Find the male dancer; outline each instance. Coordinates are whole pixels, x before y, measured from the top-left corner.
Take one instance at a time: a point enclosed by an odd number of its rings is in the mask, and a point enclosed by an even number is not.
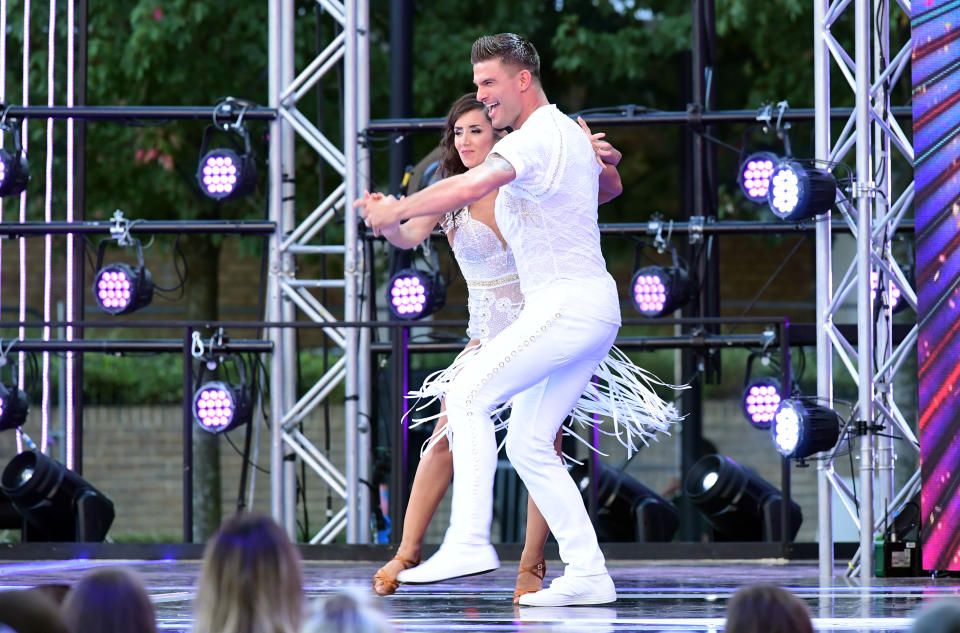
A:
[[[578,490],[552,446],[557,431],[612,344],[621,323],[617,289],[601,255],[597,222],[598,164],[589,141],[576,124],[547,101],[539,80],[539,56],[531,43],[517,35],[507,33],[478,38],[471,54],[478,100],[484,103],[495,128],[511,127],[516,130],[497,143],[484,164],[403,199],[366,197],[354,203],[375,232],[411,217],[437,214],[460,208],[500,187],[495,213],[501,233],[514,252],[526,305],[517,320],[492,340],[457,375],[445,396],[454,466],[453,498],[450,525],[439,551],[422,565],[399,573],[400,582],[424,583],[491,571],[500,565],[489,539],[497,448],[489,413],[499,403],[514,399],[505,450],[556,538],[566,572],[546,589],[520,597],[521,605],[553,606],[608,603],[616,600],[616,592]]]

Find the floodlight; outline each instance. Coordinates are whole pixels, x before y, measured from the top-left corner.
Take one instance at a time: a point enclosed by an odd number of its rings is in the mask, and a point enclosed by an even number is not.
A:
[[[679,512],[674,505],[623,471],[598,460],[597,465],[597,486],[598,506],[596,532],[599,540],[607,542],[670,542],[679,526]],[[586,503],[591,470],[589,458],[585,463],[572,467],[570,474],[578,486]]]
[[[740,166],[738,173],[738,184],[747,200],[757,205],[766,203],[772,175],[775,167],[779,161],[779,157],[771,152],[756,152],[748,156]]]
[[[18,127],[14,121],[4,121],[0,126],[0,133],[4,133],[9,130],[14,132],[10,135],[14,138],[14,148],[12,152],[5,148],[0,148],[0,197],[6,197],[20,194],[25,190],[30,178],[29,167],[25,153],[22,148],[21,137]]]
[[[0,431],[18,428],[26,421],[29,405],[27,397],[24,391],[19,389],[16,385],[8,385],[0,382]]]
[[[675,246],[659,235],[653,242],[659,253],[670,250],[672,266],[654,265],[639,267],[642,244],[638,245],[634,265],[635,271],[631,279],[630,294],[635,309],[642,315],[649,318],[654,318],[669,314],[684,306],[693,298],[696,285],[685,265],[682,265]]]
[[[742,541],[781,541],[781,506],[783,498],[781,492],[751,469],[736,462],[728,457],[714,454],[705,456],[695,463],[688,473],[684,484],[685,492],[692,502],[703,514],[714,529],[717,540]],[[798,504],[791,500],[788,510],[787,538],[793,541],[802,522],[802,513]]]
[[[86,542],[103,540],[115,516],[113,504],[110,500],[76,473],[38,451],[31,450],[21,453],[13,458],[3,470],[0,485],[14,507],[24,518],[23,540],[60,541]]]
[[[774,377],[763,377],[751,381],[744,387],[741,400],[743,412],[747,419],[756,429],[769,429],[778,406],[782,399],[782,390],[780,381]]]
[[[671,313],[687,304],[693,296],[694,285],[686,270],[679,267],[647,266],[635,271],[631,281],[631,296],[634,306],[641,315],[652,318],[659,317]]]
[[[442,306],[445,301],[446,292],[444,280],[438,273],[428,273],[416,268],[404,268],[393,274],[389,282],[387,292],[387,305],[392,317],[402,320],[414,320],[423,318],[431,314]]]
[[[840,424],[838,414],[830,408],[802,399],[789,399],[783,401],[777,408],[771,430],[775,446],[782,455],[789,458],[802,459],[819,452],[833,448],[838,441]]]
[[[200,152],[201,156],[197,171],[197,179],[201,192],[206,196],[218,201],[246,196],[253,192],[258,182],[258,173],[255,160],[250,145],[249,133],[241,124],[211,125],[206,128],[202,140]],[[208,150],[210,135],[216,131],[224,131],[234,147],[220,147]]]
[[[768,195],[768,203],[773,213],[782,220],[797,221],[807,219],[826,212],[833,206],[836,196],[836,180],[829,172],[804,165],[794,160],[784,160],[777,164],[771,177],[771,183]]]
[[[905,300],[901,300],[902,296],[902,292],[893,279],[889,279],[887,284],[886,301],[894,313],[900,312],[905,309],[908,305]],[[870,278],[871,280],[871,302],[875,301],[877,297],[877,290],[880,284],[880,272],[872,269]]]
[[[226,432],[247,423],[252,419],[253,407],[253,400],[248,386],[240,384],[231,384],[221,381],[211,381],[204,384],[194,392],[193,403],[194,418],[201,429],[214,434]]]
[[[139,240],[127,237],[126,242],[135,248],[137,255],[137,266],[117,261],[104,266],[103,262],[106,246],[113,240],[104,240],[99,244],[97,263],[97,272],[94,279],[93,292],[97,305],[104,311],[113,315],[118,315],[133,312],[150,304],[154,294],[154,284],[151,273],[144,265],[142,250]]]

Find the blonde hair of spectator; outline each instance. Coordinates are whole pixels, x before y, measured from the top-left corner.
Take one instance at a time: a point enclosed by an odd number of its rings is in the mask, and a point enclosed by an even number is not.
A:
[[[154,608],[139,577],[129,570],[118,568],[99,568],[86,573],[67,593],[61,608],[65,620],[72,633],[157,633],[157,628]]]
[[[269,517],[257,514],[239,514],[228,520],[207,544],[194,607],[194,633],[299,633],[303,618],[303,584],[299,553],[280,526]]]
[[[372,602],[369,593],[358,589],[345,589],[324,598],[319,598],[314,602],[304,627],[302,633],[388,633],[394,630],[385,614]]]
[[[734,593],[728,604],[726,620],[725,633],[814,633],[809,610],[799,598],[787,590],[768,584],[754,584],[740,589]]]

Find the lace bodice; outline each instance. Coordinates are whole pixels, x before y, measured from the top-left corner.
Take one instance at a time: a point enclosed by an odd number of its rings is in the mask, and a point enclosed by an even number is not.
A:
[[[489,226],[471,217],[468,207],[446,215],[441,222],[442,229],[452,237],[452,248],[468,288],[468,302],[469,320],[467,333],[470,338],[485,342],[497,334],[516,319],[522,306],[523,297],[513,255]]]

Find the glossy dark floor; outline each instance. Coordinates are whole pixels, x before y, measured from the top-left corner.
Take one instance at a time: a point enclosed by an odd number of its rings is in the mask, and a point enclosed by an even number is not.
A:
[[[764,581],[786,587],[804,599],[810,608],[817,631],[905,631],[921,606],[948,596],[960,600],[960,579],[904,578],[876,579],[868,588],[843,577],[840,567],[832,582],[820,585],[816,563],[778,562],[732,562],[607,561],[620,595],[617,602],[609,606],[558,608],[514,607],[511,603],[515,564],[506,561],[498,572],[439,585],[402,587],[395,596],[380,600],[399,631],[707,631],[721,631],[728,597],[741,585]],[[143,578],[156,605],[161,631],[186,631],[190,629],[192,601],[200,565],[197,561],[74,560],[0,563],[0,589],[27,587],[42,583],[71,583],[92,567],[122,565],[136,570]],[[304,566],[307,592],[312,599],[347,586],[367,588],[377,563],[305,561]],[[562,570],[558,562],[548,563],[548,580]]]

